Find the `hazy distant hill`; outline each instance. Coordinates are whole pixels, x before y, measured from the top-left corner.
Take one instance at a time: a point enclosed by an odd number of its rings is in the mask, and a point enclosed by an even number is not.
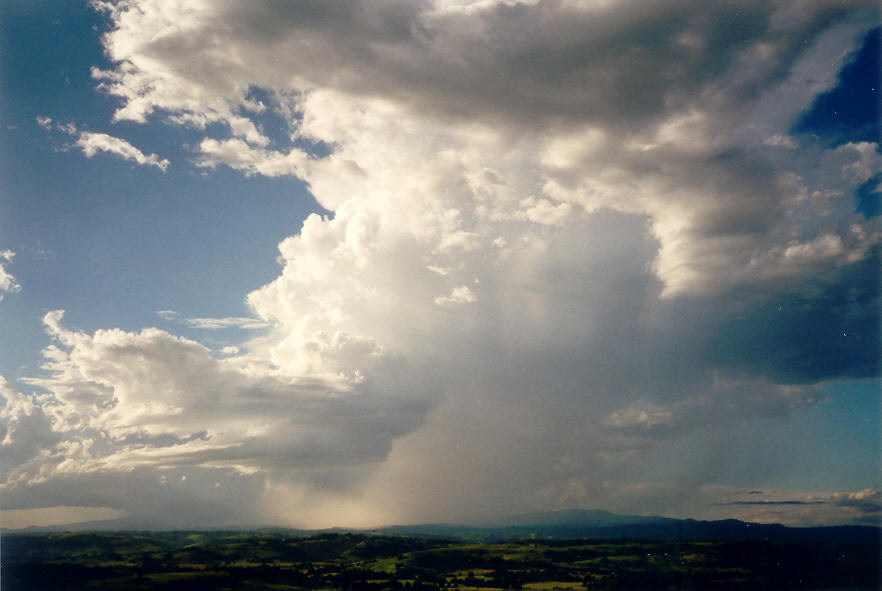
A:
[[[679,520],[655,516],[619,515],[604,510],[588,509],[568,509],[568,510],[522,513],[514,514],[488,521],[481,525],[501,527],[516,527],[557,525],[566,526],[585,526],[598,527],[642,523],[672,523]]]
[[[558,511],[515,514],[472,524],[434,524],[400,525],[364,530],[348,528],[333,528],[321,530],[301,530],[258,526],[198,528],[202,531],[222,530],[231,531],[271,530],[296,535],[308,535],[318,533],[368,533],[458,539],[486,542],[525,539],[558,540],[591,539],[635,539],[657,541],[695,541],[702,540],[726,542],[755,541],[768,541],[780,543],[817,542],[844,543],[880,543],[882,527],[868,526],[789,527],[778,524],[757,524],[732,519],[713,521],[668,518],[655,516],[621,515],[602,510],[571,509]],[[28,529],[22,531],[135,531],[181,529],[177,528],[153,528],[145,524],[133,523],[93,522],[91,523]]]
[[[541,539],[607,539],[684,540],[745,541],[767,540],[777,542],[879,542],[881,528],[870,526],[789,527],[778,524],[758,524],[735,520],[705,521],[667,518],[654,516],[618,515],[602,510],[575,510],[518,514],[490,521],[480,525],[431,524],[387,527],[374,530],[380,533],[463,538],[485,541],[532,538]]]

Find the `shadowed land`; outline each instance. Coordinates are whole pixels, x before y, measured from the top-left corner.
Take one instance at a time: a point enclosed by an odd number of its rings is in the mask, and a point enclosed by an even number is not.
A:
[[[879,540],[790,543],[760,541],[538,540],[523,539],[489,543],[458,539],[358,533],[307,533],[270,530],[262,531],[72,533],[68,532],[5,534],[2,541],[2,584],[5,591],[34,590],[118,590],[122,589],[255,590],[338,589],[350,591],[380,591],[384,589],[469,590],[512,589],[543,591],[557,589],[879,589]]]

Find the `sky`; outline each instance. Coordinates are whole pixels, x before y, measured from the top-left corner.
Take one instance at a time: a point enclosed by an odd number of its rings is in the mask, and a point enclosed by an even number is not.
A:
[[[148,1],[6,1],[0,8],[0,524],[8,529],[47,525],[131,528],[258,526],[325,527],[437,522],[474,523],[512,513],[577,508],[704,519],[732,518],[797,525],[880,523],[880,265],[879,16],[873,2],[550,0]]]

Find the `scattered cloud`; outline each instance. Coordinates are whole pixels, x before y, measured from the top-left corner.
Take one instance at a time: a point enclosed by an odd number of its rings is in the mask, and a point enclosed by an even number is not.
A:
[[[68,135],[78,136],[74,145],[81,149],[86,157],[90,158],[101,152],[117,155],[125,160],[131,161],[140,165],[155,166],[164,172],[170,164],[169,160],[161,158],[155,154],[145,154],[126,140],[103,133],[98,133],[79,130],[73,123],[62,124],[57,122],[53,127],[53,118],[46,116],[37,116],[36,120],[38,125],[45,130],[50,131],[55,129]]]
[[[155,154],[145,154],[125,140],[102,133],[97,133],[81,131],[75,144],[82,149],[84,154],[90,158],[99,152],[111,153],[121,157],[126,160],[132,161],[140,165],[146,165],[155,166],[165,172],[170,162],[166,159],[161,159]]]
[[[1,302],[5,293],[14,293],[20,291],[21,287],[12,274],[6,268],[16,254],[10,250],[4,250],[0,252],[0,300]]]
[[[45,116],[37,116],[36,119],[37,124],[42,128],[47,131],[52,129],[52,118]]]

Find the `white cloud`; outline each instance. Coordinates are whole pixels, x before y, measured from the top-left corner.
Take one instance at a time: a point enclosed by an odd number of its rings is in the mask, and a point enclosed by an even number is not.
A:
[[[570,203],[560,203],[556,204],[547,199],[537,199],[531,196],[519,202],[520,210],[515,213],[515,218],[522,219],[541,224],[552,225],[562,223],[573,217],[574,206]]]
[[[213,168],[220,164],[224,164],[232,168],[250,175],[258,174],[271,177],[290,175],[304,176],[309,165],[308,156],[301,150],[295,148],[286,154],[251,147],[244,141],[237,139],[231,139],[220,141],[206,137],[200,144],[200,151],[202,155],[197,163],[201,166]]]
[[[29,509],[27,489],[51,490],[49,499],[34,497],[33,502],[71,504],[64,483],[91,475],[111,479],[110,491],[128,490],[137,479],[128,481],[126,475],[137,469],[146,479],[160,471],[172,471],[193,497],[184,512],[206,499],[199,491],[205,479],[227,483],[217,495],[225,499],[230,519],[267,519],[266,508],[234,507],[236,495],[255,484],[251,475],[271,476],[275,491],[289,482],[320,497],[322,490],[355,485],[368,467],[382,461],[392,440],[418,427],[424,415],[432,384],[401,388],[395,362],[368,345],[339,334],[325,342],[325,351],[315,351],[315,362],[323,362],[319,371],[290,375],[248,357],[227,357],[218,361],[203,345],[151,328],[135,334],[118,330],[99,331],[92,335],[71,331],[62,326],[60,311],[47,314],[45,324],[56,343],[45,350],[45,376],[25,380],[43,393],[37,397],[24,395],[2,382],[4,431],[2,489],[10,509]],[[155,502],[139,507],[132,497],[101,493],[94,501],[132,513],[133,519],[142,518]],[[340,364],[359,359],[361,364],[354,367]],[[160,483],[158,475],[144,491]],[[275,509],[290,508],[294,501]],[[8,498],[19,499],[10,506]]]
[[[161,159],[155,154],[146,155],[137,148],[125,140],[102,133],[96,133],[81,131],[75,144],[82,149],[84,154],[90,158],[99,152],[104,152],[117,155],[126,160],[132,161],[140,165],[146,165],[155,166],[161,170],[165,171],[170,163],[167,159]]]
[[[838,236],[830,234],[825,234],[810,242],[790,245],[783,251],[783,256],[789,263],[796,264],[802,264],[811,263],[819,259],[823,261],[827,261],[835,258],[843,253],[844,249],[842,241]]]
[[[10,250],[0,251],[0,300],[1,302],[5,293],[14,293],[21,290],[21,286],[16,280],[14,276],[7,270],[6,266],[11,262],[16,254]]]
[[[114,154],[126,160],[142,165],[155,166],[164,172],[171,163],[166,159],[162,159],[155,154],[145,154],[126,140],[102,133],[97,133],[78,130],[74,123],[61,124],[56,122],[54,128],[66,134],[77,136],[76,146],[82,150],[86,157],[91,158],[99,152]],[[48,131],[53,130],[53,119],[46,116],[37,116],[36,121],[40,127]]]
[[[779,133],[766,138],[763,142],[764,145],[794,149],[798,147],[798,145],[794,138],[788,135]]]
[[[213,359],[208,348],[153,328],[130,334],[121,330],[100,331],[91,335],[71,331],[60,325],[61,312],[52,312],[45,319],[48,330],[58,344],[46,350],[48,376],[27,380],[51,394],[53,402],[44,409],[52,421],[53,431],[73,445],[97,436],[109,443],[99,452],[85,445],[75,453],[54,451],[66,457],[58,469],[76,472],[137,466],[185,465],[233,468],[244,472],[282,462],[275,468],[295,470],[313,466],[313,455],[325,456],[332,450],[340,454],[337,461],[329,454],[324,463],[375,461],[381,458],[389,437],[408,429],[419,419],[421,402],[417,393],[375,392],[376,385],[357,377],[370,373],[371,363],[383,365],[382,357],[371,352],[363,367],[353,368],[351,379],[337,371],[327,382],[321,375],[288,376],[240,358]],[[357,345],[339,336],[331,344],[344,348]],[[382,418],[389,404],[399,405],[402,411]]]
[[[850,180],[855,183],[861,183],[866,181],[872,176],[877,173],[882,172],[882,156],[879,152],[879,144],[871,142],[851,142],[836,148],[836,152],[849,152],[856,153],[859,159],[842,167],[842,171],[843,177]]]
[[[224,318],[189,318],[184,321],[189,327],[211,330],[215,330],[229,328],[238,328],[250,330],[257,330],[269,327],[268,323],[251,318],[233,317],[228,317]]]
[[[475,302],[477,299],[471,290],[466,286],[460,286],[452,289],[449,295],[436,297],[433,301],[439,306],[446,307]]]
[[[639,404],[615,411],[603,419],[602,423],[607,426],[619,429],[648,429],[671,422],[673,414],[670,410],[652,403]]]

